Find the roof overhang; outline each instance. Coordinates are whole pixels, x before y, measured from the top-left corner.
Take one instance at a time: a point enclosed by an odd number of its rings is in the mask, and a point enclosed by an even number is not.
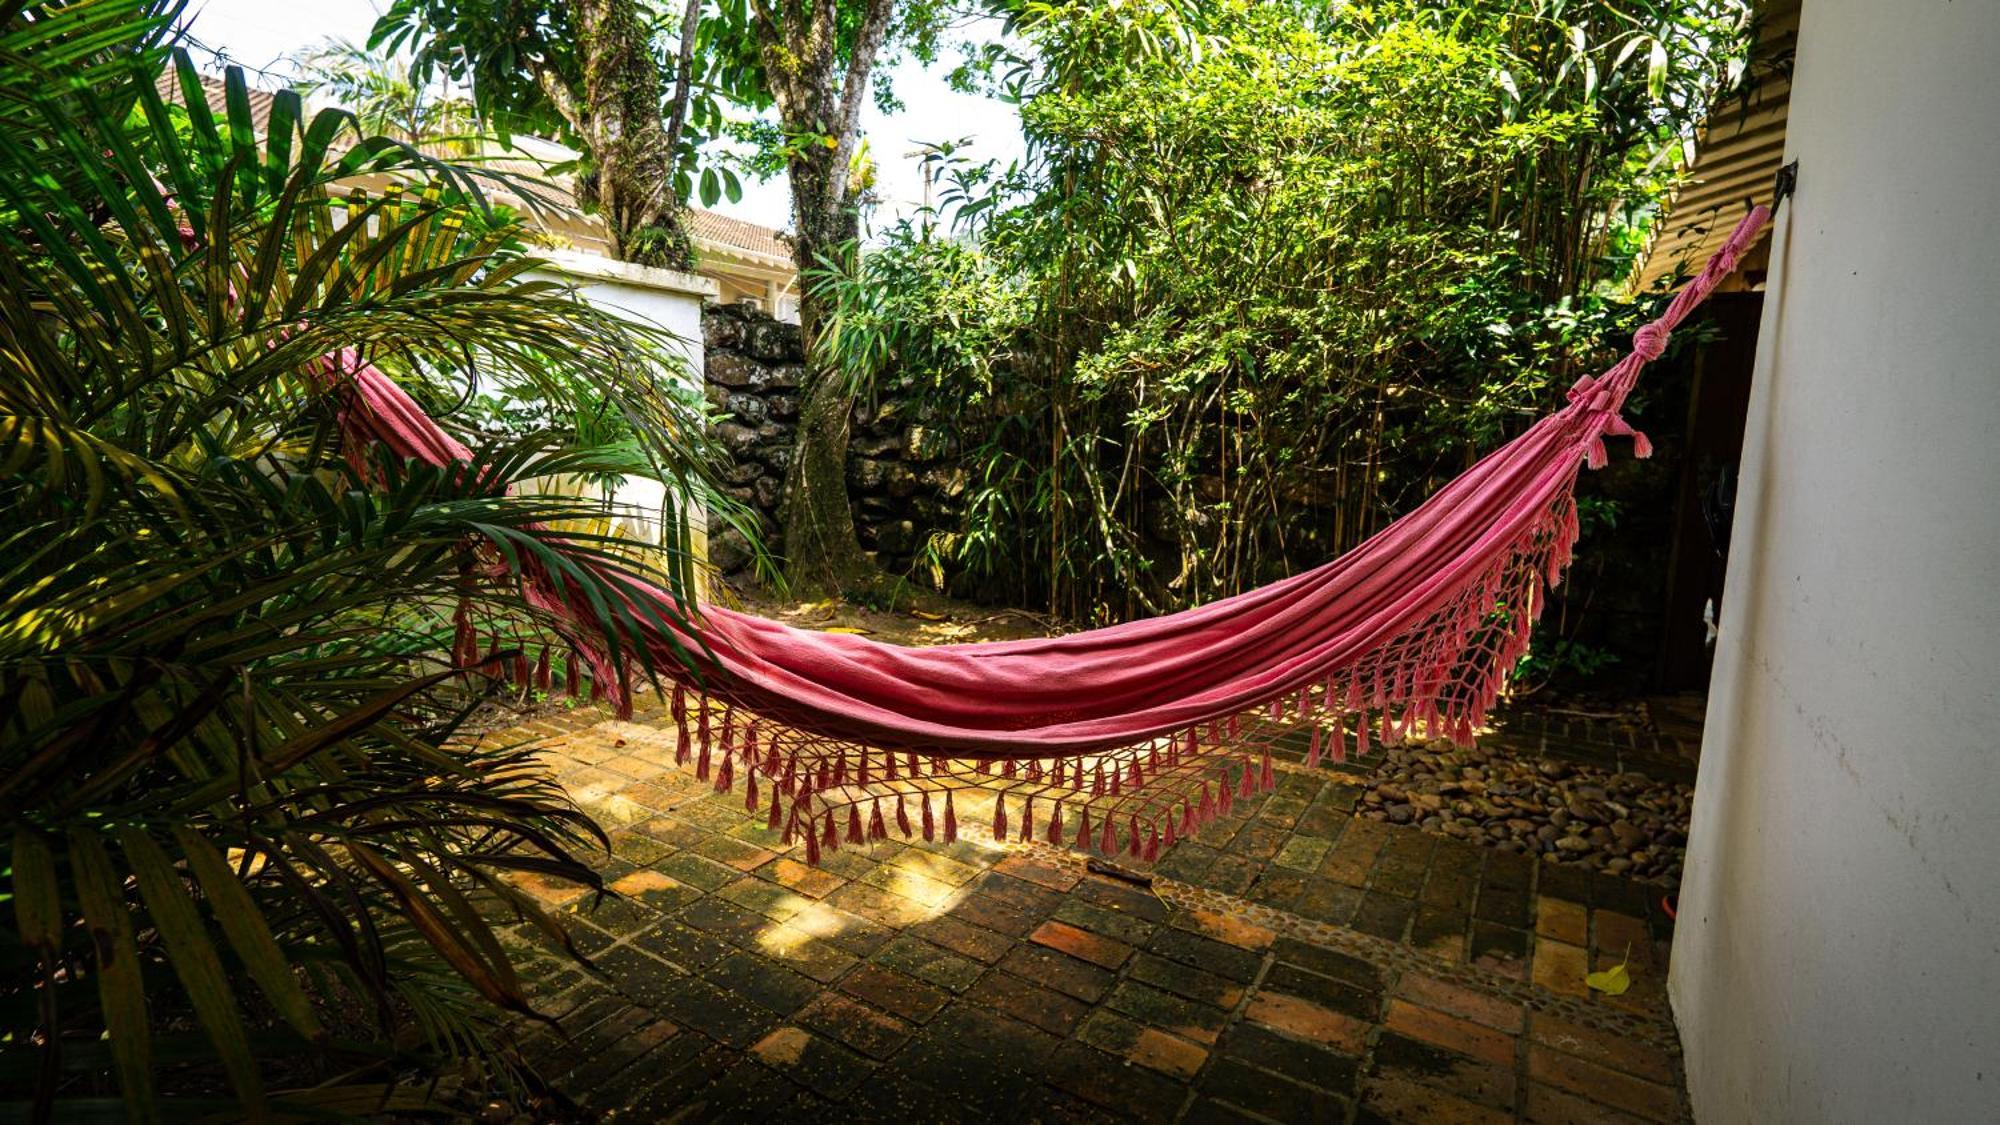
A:
[[[1768,69],[1745,95],[1732,97],[1713,108],[1697,139],[1695,157],[1685,181],[1669,205],[1632,280],[1635,289],[1646,290],[1680,273],[1697,269],[1719,247],[1750,204],[1770,201],[1776,174],[1783,163],[1789,104],[1789,60],[1796,43],[1801,0],[1773,0],[1764,6],[1754,57],[1760,61],[1782,60],[1784,65]],[[1745,257],[1744,271],[1758,271],[1768,259],[1768,236]]]
[[[761,276],[767,275],[777,278],[789,279],[796,274],[796,266],[790,257],[760,253],[697,236],[692,240],[697,253],[697,265],[703,267],[713,266]]]

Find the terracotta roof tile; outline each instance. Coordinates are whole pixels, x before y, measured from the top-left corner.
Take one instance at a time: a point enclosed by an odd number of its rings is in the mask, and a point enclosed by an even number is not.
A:
[[[689,208],[687,225],[690,234],[695,238],[755,253],[790,260],[793,251],[780,231],[699,208]]]
[[[274,93],[251,86],[247,90],[247,99],[252,117],[253,129],[260,139],[267,132],[274,98]],[[222,78],[203,75],[201,79],[208,107],[219,119],[226,114],[226,87]],[[156,87],[163,99],[170,104],[185,104],[177,74],[169,69],[158,78]]]

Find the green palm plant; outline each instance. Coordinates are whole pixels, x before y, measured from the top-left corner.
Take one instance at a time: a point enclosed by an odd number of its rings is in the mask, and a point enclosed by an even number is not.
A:
[[[407,62],[375,53],[346,40],[330,39],[302,54],[300,87],[307,93],[318,94],[353,112],[364,129],[401,138],[437,149],[467,156],[477,149],[479,129],[471,99],[425,85],[414,76]]]
[[[643,610],[623,595],[644,578],[683,596],[696,575],[684,549],[638,556],[613,539],[550,528],[589,524],[602,506],[534,489],[537,477],[649,471],[690,504],[714,502],[698,392],[669,377],[663,336],[589,307],[505,249],[509,233],[478,217],[478,176],[361,131],[350,114],[303,116],[297,95],[280,92],[260,127],[238,73],[214,113],[187,58],[172,53],[172,0],[20,0],[0,7],[0,511],[0,847],[13,926],[0,926],[0,1067],[29,1117],[121,1104],[129,1118],[344,1113],[421,1103],[396,1077],[452,1064],[485,1088],[508,1078],[490,1032],[500,1012],[530,1010],[498,925],[524,919],[561,942],[561,928],[508,880],[520,871],[596,884],[585,853],[603,837],[540,769],[530,748],[471,745],[460,729],[468,714],[550,649],[594,639],[620,676],[647,677],[647,653],[627,643]],[[616,404],[628,438],[609,454],[578,446],[561,427],[472,440],[482,471],[436,470],[346,443],[338,419],[343,363],[372,361],[444,415],[493,377]],[[511,591],[505,573],[536,565],[561,576],[596,610],[588,620],[552,621]]]

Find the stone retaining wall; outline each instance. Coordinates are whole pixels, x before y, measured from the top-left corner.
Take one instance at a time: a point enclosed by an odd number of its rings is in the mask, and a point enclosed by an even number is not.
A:
[[[715,433],[733,457],[724,479],[730,493],[761,514],[766,543],[775,553],[783,550],[778,508],[793,449],[805,369],[800,327],[770,318],[753,304],[707,305],[703,313],[706,395],[725,416]],[[953,451],[950,433],[892,391],[855,407],[847,475],[861,544],[886,573],[907,575],[933,529],[943,525],[947,499],[963,490],[962,475],[941,463]],[[710,557],[726,575],[743,572],[750,558],[745,541],[733,530],[715,530],[710,537]]]

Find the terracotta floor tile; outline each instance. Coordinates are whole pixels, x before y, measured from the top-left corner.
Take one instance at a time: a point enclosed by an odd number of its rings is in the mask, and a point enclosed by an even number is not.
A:
[[[1131,946],[1059,921],[1051,921],[1045,923],[1029,935],[1029,940],[1114,971],[1132,956],[1133,950]]]
[[[1416,973],[1405,973],[1397,983],[1395,994],[1405,999],[1461,1017],[1510,1034],[1519,1034],[1525,1023],[1524,1006],[1493,995],[1434,977]]]
[[[1384,1026],[1405,1035],[1495,1064],[1510,1067],[1515,1064],[1516,1048],[1515,1037],[1450,1014],[1396,999],[1390,1001]]]
[[[1245,1013],[1245,1019],[1349,1053],[1359,1053],[1363,1048],[1368,1028],[1364,1022],[1297,998],[1273,993],[1261,993],[1252,999]]]
[[[1628,1038],[1573,1022],[1548,1013],[1537,1012],[1530,1017],[1530,1037],[1535,1042],[1656,1083],[1671,1084],[1676,1078],[1673,1061],[1664,1050],[1638,1043]]]
[[[1085,872],[1081,858],[990,841],[991,790],[956,797],[963,841],[844,843],[813,867],[731,796],[672,764],[674,739],[656,716],[618,724],[599,708],[538,719],[550,770],[614,833],[615,857],[602,868],[614,895],[583,916],[586,889],[527,873],[511,882],[558,911],[600,974],[578,969],[524,927],[507,932],[530,995],[580,1037],[572,1044],[529,1033],[579,1104],[623,1097],[607,1114],[670,1116],[727,1095],[741,1111],[842,1120],[884,1115],[1063,1121],[1412,1121],[1482,1125],[1519,1120],[1547,1125],[1686,1121],[1663,991],[1666,964],[1645,917],[1658,890],[1353,816],[1355,775],[1280,766],[1278,793],[1248,801],[1148,866],[1152,886]],[[1629,944],[1634,986],[1615,999],[1587,991],[1583,974],[1622,959]],[[1600,1030],[1591,1010],[1639,1021],[1644,1037]]]
[[[1549,939],[1538,939],[1535,944],[1532,979],[1535,984],[1552,992],[1574,996],[1585,996],[1590,993],[1584,979],[1590,971],[1585,950],[1581,947]]]
[[[1535,1080],[1654,1121],[1674,1121],[1679,1114],[1679,1098],[1669,1087],[1619,1072],[1539,1044],[1531,1044],[1529,1056],[1529,1076]]]

